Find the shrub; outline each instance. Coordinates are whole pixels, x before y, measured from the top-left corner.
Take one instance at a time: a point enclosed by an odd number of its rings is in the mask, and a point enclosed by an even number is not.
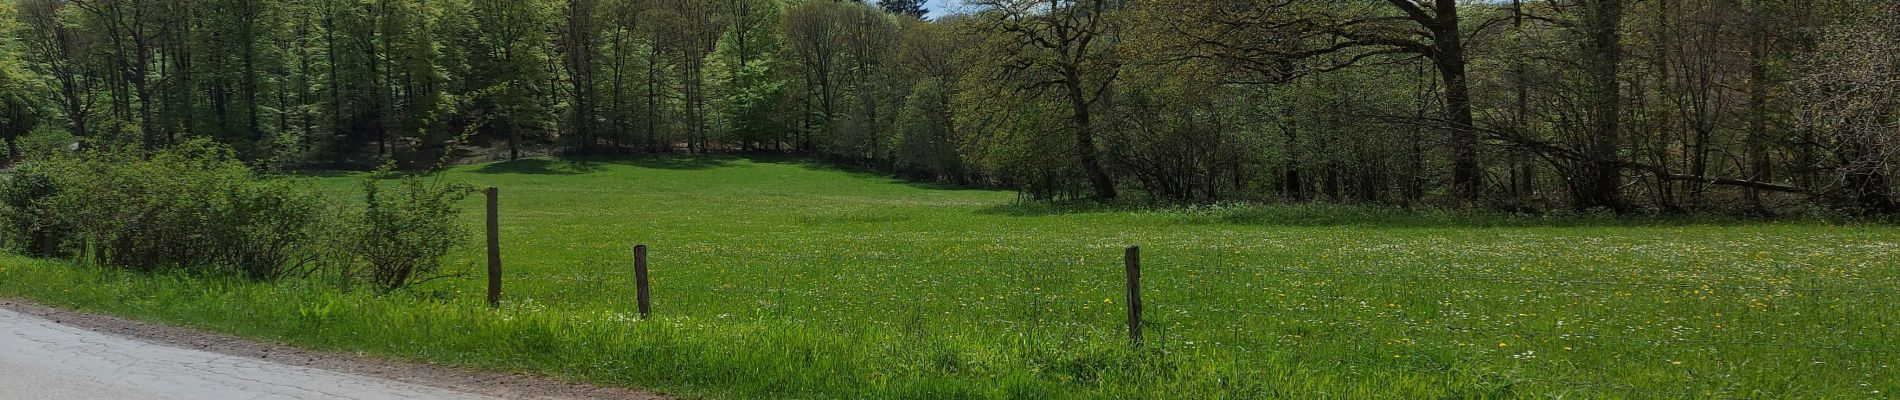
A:
[[[392,166],[387,165],[364,181],[366,207],[355,225],[351,250],[366,263],[360,271],[346,271],[346,276],[354,275],[367,280],[379,291],[388,292],[426,281],[451,275],[441,274],[442,259],[468,242],[470,234],[459,222],[460,210],[457,204],[474,192],[471,187],[445,181],[436,175],[402,177],[394,191],[386,191],[381,182],[391,175]]]
[[[59,255],[59,243],[70,229],[60,217],[54,202],[62,190],[59,178],[72,168],[74,163],[64,158],[52,158],[44,161],[19,164],[9,171],[0,175],[0,240],[5,246],[1,250],[11,250],[35,256],[50,257]]]
[[[331,232],[341,215],[332,204],[283,180],[269,180],[242,186],[228,193],[229,212],[222,214],[227,221],[213,226],[224,228],[217,235],[215,253],[222,264],[253,280],[272,280],[311,272],[326,255],[323,234]]]
[[[144,159],[122,150],[94,150],[78,156],[49,155],[21,164],[0,187],[0,201],[6,204],[0,215],[7,236],[25,238],[21,247],[38,256],[66,256],[76,253],[86,260],[103,265],[147,272],[170,266],[202,272],[232,272],[256,280],[278,279],[309,265],[314,232],[330,209],[324,201],[284,180],[262,178],[237,159],[229,148],[204,140],[194,140]]]
[[[402,178],[392,189],[380,183],[392,174],[387,167],[365,181],[365,207],[352,216],[339,204],[290,180],[260,175],[238,160],[231,148],[206,140],[194,140],[143,158],[128,150],[89,150],[79,155],[46,154],[19,165],[0,177],[0,238],[10,239],[8,246],[42,257],[78,256],[87,262],[141,272],[172,268],[206,274],[235,275],[262,281],[310,274],[330,268],[348,280],[363,280],[385,293],[442,276],[442,259],[468,241],[469,234],[461,224],[458,203],[472,192],[470,188],[425,175]]]

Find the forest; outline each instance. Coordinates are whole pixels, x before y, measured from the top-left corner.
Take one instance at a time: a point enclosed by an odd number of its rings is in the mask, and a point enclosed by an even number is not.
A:
[[[411,168],[556,155],[792,153],[891,173],[913,180],[1015,188],[1027,200],[1132,199],[1169,203],[1316,202],[1536,212],[1556,210],[1780,215],[1822,210],[1875,214],[1900,212],[1894,193],[1900,134],[1900,3],[1863,0],[1228,0],[970,0],[934,15],[918,0],[841,1],[821,0],[13,0],[0,3],[0,127],[7,164],[48,152],[117,148],[152,153],[199,137],[221,142],[257,169],[367,169],[391,160]]]

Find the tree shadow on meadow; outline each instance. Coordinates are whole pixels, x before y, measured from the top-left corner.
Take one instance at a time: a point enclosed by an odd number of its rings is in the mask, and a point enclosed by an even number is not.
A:
[[[1221,225],[1285,227],[1460,228],[1543,228],[1662,227],[1727,227],[1772,224],[1864,225],[1891,228],[1891,222],[1842,218],[1811,218],[1797,217],[1775,218],[1701,215],[1618,215],[1606,213],[1553,212],[1543,214],[1511,213],[1491,211],[1455,211],[1439,209],[1412,209],[1359,205],[1305,204],[1235,204],[1184,206],[1149,203],[1081,201],[1062,202],[1019,201],[980,208],[977,214],[1022,217],[1122,213],[1138,213],[1169,222],[1186,225]]]
[[[601,167],[594,162],[570,160],[531,159],[519,159],[521,160],[506,161],[487,164],[471,172],[479,174],[509,174],[532,175],[573,175],[584,174],[598,171]]]
[[[597,159],[601,162],[623,165],[628,165],[642,168],[672,170],[705,170],[719,168],[731,167],[738,157],[703,155],[699,156],[657,156],[629,157],[606,159]]]
[[[626,157],[600,156],[583,156],[581,157],[540,158],[498,162],[484,165],[471,172],[482,174],[559,175],[574,175],[587,174],[601,171],[608,165],[620,165],[651,169],[674,170],[705,170],[732,166],[737,157],[715,156],[648,156]]]
[[[577,175],[598,172],[608,165],[627,166],[638,168],[681,171],[693,171],[740,167],[750,164],[768,164],[792,166],[812,171],[839,172],[855,178],[873,180],[930,190],[971,191],[998,191],[1006,189],[992,187],[912,180],[867,167],[791,154],[755,153],[749,154],[700,155],[588,156],[525,159],[487,164],[473,170],[476,174],[559,175]]]
[[[749,162],[760,164],[774,164],[794,166],[808,170],[830,172],[839,172],[855,178],[871,180],[879,180],[885,183],[903,185],[919,189],[947,191],[1006,191],[1010,189],[991,186],[961,184],[946,182],[909,179],[892,173],[864,166],[829,160],[817,159],[795,155],[781,154],[756,154],[742,157]]]

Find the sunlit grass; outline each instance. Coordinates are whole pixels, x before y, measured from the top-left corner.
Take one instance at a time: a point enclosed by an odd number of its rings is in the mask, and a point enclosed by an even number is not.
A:
[[[1362,398],[1886,397],[1900,384],[1896,297],[1900,299],[1900,231],[1886,226],[1477,216],[1339,207],[1220,207],[1157,211],[1012,205],[1013,192],[935,188],[780,159],[641,159],[637,160],[529,161],[457,168],[450,178],[501,189],[506,292],[502,311],[483,309],[480,248],[464,251],[451,265],[473,274],[391,297],[339,292],[319,278],[272,285],[115,273],[57,263],[0,257],[0,292],[78,308],[166,321],[311,346],[486,368],[536,371],[583,380],[719,398]],[[1124,337],[1121,248],[1135,243],[1144,247],[1148,342],[1137,350]],[[655,317],[642,322],[633,316],[632,245],[651,245]],[[350,196],[358,175],[310,178],[340,196]]]

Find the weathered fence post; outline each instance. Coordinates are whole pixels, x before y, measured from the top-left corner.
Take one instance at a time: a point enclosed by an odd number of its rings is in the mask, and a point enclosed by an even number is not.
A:
[[[1132,343],[1137,346],[1141,345],[1143,340],[1142,325],[1142,311],[1143,306],[1140,291],[1140,278],[1141,274],[1140,259],[1140,246],[1130,246],[1125,249],[1125,263],[1127,282],[1127,300],[1128,332]]]
[[[646,245],[636,245],[634,248],[635,264],[635,275],[637,291],[637,297],[638,311],[642,319],[647,318],[651,312],[650,301],[650,292]]]
[[[498,202],[498,188],[491,187],[486,190],[486,222],[486,230],[488,257],[488,280],[487,301],[490,308],[499,308],[502,279],[501,274],[501,255],[499,243]]]

